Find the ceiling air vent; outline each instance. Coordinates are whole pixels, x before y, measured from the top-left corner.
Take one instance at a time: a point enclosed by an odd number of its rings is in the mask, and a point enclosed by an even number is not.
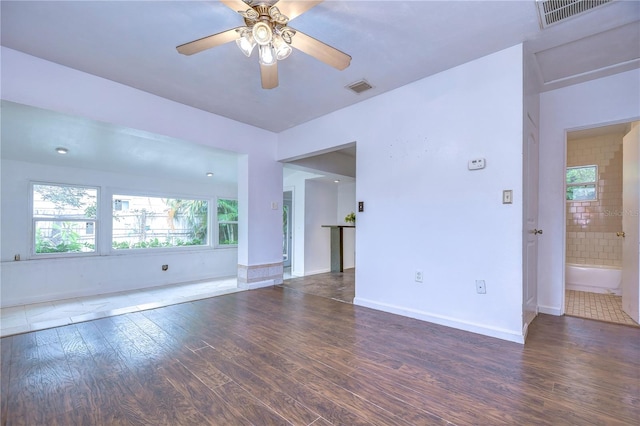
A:
[[[612,2],[614,0],[536,0],[540,17],[541,28],[546,28],[552,25],[563,21],[571,17],[579,15],[595,8]]]
[[[363,92],[372,88],[372,87],[365,79],[358,81],[347,86],[347,88],[358,94],[362,93]]]

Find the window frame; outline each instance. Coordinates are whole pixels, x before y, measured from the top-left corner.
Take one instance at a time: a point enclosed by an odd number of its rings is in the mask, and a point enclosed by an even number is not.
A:
[[[590,164],[586,165],[572,166],[565,168],[565,202],[587,202],[598,201],[598,187],[599,173],[597,164]],[[589,168],[595,168],[595,181],[572,183],[567,183],[567,174],[569,170],[576,169],[585,169]],[[571,187],[590,187],[593,186],[595,194],[595,198],[591,199],[584,199],[580,200],[572,199],[566,199],[567,189]]]
[[[198,195],[167,193],[156,191],[145,191],[123,188],[110,188],[103,185],[93,185],[29,180],[28,209],[27,213],[30,217],[29,244],[29,252],[28,259],[40,259],[86,257],[94,256],[143,254],[167,252],[204,251],[220,248],[237,248],[237,245],[218,245],[218,233],[217,208],[219,199],[238,201],[233,197],[209,197]],[[151,247],[131,249],[114,249],[112,245],[113,239],[113,201],[115,196],[124,197],[146,197],[172,199],[200,200],[208,202],[207,221],[207,243],[200,245],[190,245],[166,247]],[[66,187],[96,190],[96,211],[95,218],[71,218],[67,217],[57,218],[37,218],[34,214],[34,191],[36,185]],[[93,223],[94,250],[89,252],[68,252],[36,253],[36,238],[37,222],[68,222]],[[237,223],[230,220],[229,223]]]
[[[152,191],[145,191],[121,189],[114,189],[108,194],[109,202],[109,217],[110,221],[109,226],[108,250],[110,255],[129,255],[143,253],[157,253],[179,251],[196,251],[209,250],[213,248],[212,241],[212,232],[211,227],[212,219],[211,206],[213,199],[201,196],[197,196],[184,194],[177,195]],[[207,219],[208,223],[207,236],[207,243],[199,245],[190,245],[163,247],[151,247],[139,248],[117,249],[113,247],[113,242],[114,234],[113,225],[114,197],[118,196],[123,201],[126,197],[142,197],[172,199],[182,199],[206,201],[208,204]],[[127,198],[126,201],[131,202],[131,198]],[[129,204],[129,211],[132,205]]]
[[[232,248],[237,248],[239,244],[220,244],[220,224],[236,224],[239,231],[239,221],[218,221],[218,205],[220,200],[229,200],[238,202],[238,199],[233,197],[228,197],[219,196],[216,197],[215,212],[215,248],[221,249]],[[239,217],[239,211],[238,214]]]
[[[100,234],[101,189],[99,186],[82,184],[64,183],[45,181],[31,181],[29,184],[29,200],[30,232],[30,242],[29,246],[30,250],[29,259],[36,259],[65,258],[74,257],[87,257],[100,255]],[[39,185],[88,189],[96,191],[96,213],[95,218],[72,218],[63,216],[60,218],[39,218],[34,215],[35,199],[34,195],[35,187]],[[93,223],[94,247],[94,251],[80,252],[62,252],[36,253],[36,242],[37,222],[66,222]]]

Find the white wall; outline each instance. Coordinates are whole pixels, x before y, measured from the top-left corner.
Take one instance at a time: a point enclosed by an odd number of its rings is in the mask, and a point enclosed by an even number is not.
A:
[[[285,159],[357,141],[357,200],[365,202],[365,211],[358,214],[356,240],[356,298],[354,303],[516,341],[522,341],[522,171],[523,63],[522,46],[514,46],[293,128],[279,135],[278,158]],[[487,158],[486,170],[467,171],[467,161],[478,157]],[[515,190],[513,205],[501,204],[502,189]],[[475,279],[485,279],[488,294],[476,294]],[[415,269],[424,271],[424,284],[414,282]]]
[[[229,185],[198,184],[167,179],[162,179],[104,172],[79,168],[59,167],[3,159],[1,170],[1,216],[2,306],[7,306],[135,289],[168,284],[232,276],[236,275],[237,249],[189,248],[182,250],[136,250],[126,253],[108,252],[93,256],[42,259],[31,255],[31,239],[32,233],[29,206],[30,182],[40,181],[95,186],[100,187],[100,202],[110,211],[112,194],[117,192],[140,193],[163,196],[176,195],[208,198],[213,206],[216,196],[236,198],[236,187]],[[107,236],[111,225],[107,219],[98,223],[97,236]],[[161,269],[161,264],[168,264],[170,269],[164,273]],[[22,259],[17,262],[13,260],[16,253]],[[100,218],[110,217],[103,214]]]
[[[305,247],[305,275],[311,275],[321,273],[330,272],[331,268],[330,245],[330,228],[322,227],[322,225],[335,225],[337,206],[337,189],[335,184],[313,180],[307,180],[305,184],[306,188],[305,192],[305,237],[304,241]]]
[[[281,242],[281,215],[279,209],[272,209],[271,202],[282,202],[282,165],[275,161],[277,135],[269,132],[175,102],[120,84],[2,47],[2,99],[150,132],[247,155],[240,161],[238,195],[240,212],[244,212],[240,219],[240,230],[237,262],[247,266],[282,263]],[[2,264],[3,294],[5,290],[6,264]],[[3,218],[3,229],[14,225]],[[110,268],[128,268],[124,264]]]
[[[636,120],[640,117],[640,70],[634,70],[544,93],[540,97],[541,122],[540,127],[540,194],[539,225],[544,231],[544,237],[539,240],[538,301],[540,312],[559,315],[564,312],[565,217],[565,206],[564,179],[566,160],[566,132],[568,131]]]
[[[356,193],[356,182],[348,182],[346,183],[340,183],[337,188],[338,189],[337,212],[337,224],[346,225],[348,224],[343,219],[351,212],[357,212]],[[343,228],[343,265],[344,269],[355,268],[355,228]]]

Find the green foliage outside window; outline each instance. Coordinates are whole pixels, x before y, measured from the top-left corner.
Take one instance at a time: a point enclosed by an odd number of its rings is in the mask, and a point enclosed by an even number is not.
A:
[[[591,201],[597,199],[597,186],[598,174],[596,165],[592,165],[588,166],[570,167],[566,169],[566,201]]]
[[[36,231],[36,238],[35,253],[39,254],[50,253],[70,253],[91,252],[95,251],[95,244],[86,241],[82,241],[79,233],[73,230],[68,223],[63,222],[61,223],[55,223],[52,225],[56,238],[48,238],[43,235],[43,229],[39,227]]]
[[[95,252],[95,229],[97,214],[97,208],[98,192],[96,188],[89,187],[51,184],[34,184],[32,196],[33,203],[34,249],[34,254],[65,253],[78,253]]]
[[[208,212],[209,202],[205,200],[189,199],[178,199],[120,194],[114,194],[112,202],[112,248],[117,250],[178,247],[187,246],[202,246],[208,244]]]
[[[238,204],[237,200],[227,199],[218,199],[217,211],[218,231],[218,245],[238,245]]]
[[[189,199],[180,199],[114,194],[111,215],[113,225],[111,230],[112,248],[117,250],[195,246],[205,246],[209,244],[209,202],[205,200]],[[96,252],[96,245],[98,230],[98,188],[58,184],[43,184],[37,183],[32,185],[33,215],[33,241],[35,254],[80,253]],[[226,199],[219,199],[216,208],[216,220],[218,227],[218,245],[227,246],[234,246],[238,244],[238,200]],[[101,215],[108,215],[108,211],[101,211]]]

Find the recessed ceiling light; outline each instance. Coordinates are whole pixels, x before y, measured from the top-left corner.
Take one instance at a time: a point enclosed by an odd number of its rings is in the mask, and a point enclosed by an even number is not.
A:
[[[215,175],[214,174],[213,172],[207,172],[206,175],[207,177],[211,177]]]
[[[68,153],[68,149],[63,147],[58,147],[54,150],[59,154],[66,154]]]
[[[334,183],[338,183],[341,181],[339,180],[334,180]]]

